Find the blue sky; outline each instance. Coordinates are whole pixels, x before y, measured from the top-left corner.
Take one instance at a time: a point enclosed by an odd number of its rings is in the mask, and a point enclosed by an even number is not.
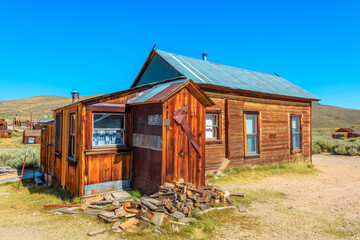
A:
[[[360,109],[360,56],[360,1],[227,1],[222,1],[0,1],[0,100],[18,99],[38,95],[47,95],[70,96],[70,91],[77,90],[82,95],[109,93],[129,88],[155,43],[158,49],[201,59],[201,52],[207,52],[209,61],[272,74],[274,72],[322,98],[320,103],[351,108]]]

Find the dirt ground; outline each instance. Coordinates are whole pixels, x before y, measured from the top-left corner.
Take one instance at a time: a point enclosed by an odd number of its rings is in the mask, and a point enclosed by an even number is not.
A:
[[[294,177],[273,177],[265,179],[259,182],[251,183],[244,186],[237,187],[229,185],[228,188],[246,191],[252,189],[264,189],[286,193],[288,198],[272,200],[266,203],[253,203],[247,214],[258,216],[259,226],[259,231],[248,231],[240,226],[236,228],[231,224],[226,224],[218,228],[218,239],[323,239],[360,239],[360,157],[313,155],[313,163],[320,172],[314,175]]]
[[[297,175],[270,177],[257,182],[252,182],[245,185],[221,185],[227,189],[247,192],[257,190],[262,190],[287,194],[285,198],[275,198],[262,202],[253,202],[246,213],[232,212],[228,214],[241,214],[256,221],[256,227],[251,227],[234,222],[226,222],[216,227],[215,232],[216,239],[360,239],[360,157],[315,155],[312,160],[319,172],[311,175]],[[89,228],[99,228],[106,225],[99,222],[90,221],[88,216],[69,216],[49,214],[44,215],[34,210],[17,210],[12,209],[4,211],[15,211],[12,217],[2,217],[0,212],[0,239],[118,239],[120,236],[105,234],[90,238],[86,235]],[[0,211],[1,209],[1,197],[0,199]],[[64,224],[66,218],[68,222]]]

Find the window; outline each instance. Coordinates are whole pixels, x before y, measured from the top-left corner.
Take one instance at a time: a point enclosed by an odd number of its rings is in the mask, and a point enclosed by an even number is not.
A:
[[[259,144],[258,125],[258,114],[244,114],[245,124],[245,137],[246,151],[246,155],[254,155],[259,154]]]
[[[124,145],[125,117],[125,114],[119,114],[97,113],[93,113],[93,128],[92,145],[95,146],[121,145]]]
[[[68,156],[72,158],[74,158],[75,142],[75,114],[73,113],[71,114],[70,115],[70,125],[69,142],[69,151]]]
[[[291,134],[292,150],[298,151],[296,150],[301,150],[301,116],[297,115],[292,115],[291,118]]]
[[[56,125],[55,142],[55,151],[56,153],[60,153],[60,141],[61,125],[61,115],[59,114],[57,115],[56,116]]]
[[[218,114],[206,114],[206,139],[217,139],[218,137],[218,126],[219,128],[218,119]]]
[[[29,137],[28,142],[29,144],[33,144],[34,142],[34,138],[33,137]]]

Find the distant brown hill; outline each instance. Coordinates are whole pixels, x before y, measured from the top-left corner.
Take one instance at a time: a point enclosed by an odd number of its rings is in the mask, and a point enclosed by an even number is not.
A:
[[[66,105],[71,103],[71,97],[63,97],[51,95],[40,95],[36,96],[17,100],[10,100],[0,101],[0,118],[5,118],[7,122],[12,122],[13,115],[16,114],[23,116],[30,116],[30,112],[32,112],[34,120],[38,120],[43,119],[47,116],[47,120],[52,118],[52,114],[50,110],[59,107]],[[97,96],[99,95],[89,95],[80,97],[80,101],[81,100]]]
[[[43,119],[46,114],[48,119],[52,118],[51,109],[63,106],[71,103],[71,97],[63,97],[51,95],[40,95],[33,97],[15,100],[0,101],[0,118],[5,118],[8,122],[12,122],[12,118],[14,114],[29,116],[31,111],[33,114],[33,119],[38,120]],[[350,109],[315,103],[313,103],[313,128],[325,128],[348,127],[360,126],[360,110]],[[89,95],[80,97],[81,100],[90,98],[100,95]]]
[[[313,103],[313,128],[329,128],[352,127],[356,127],[360,126],[360,110],[351,109],[332,106],[328,105],[324,105],[316,103]]]

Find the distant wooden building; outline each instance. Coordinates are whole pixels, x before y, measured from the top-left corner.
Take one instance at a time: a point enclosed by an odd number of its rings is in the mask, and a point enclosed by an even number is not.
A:
[[[23,143],[26,144],[40,144],[41,142],[41,130],[24,130],[23,135]]]
[[[87,195],[132,187],[149,194],[157,190],[158,186],[165,182],[182,178],[199,186],[205,184],[205,171],[216,171],[225,159],[230,159],[229,167],[300,161],[311,161],[311,127],[312,101],[319,101],[317,97],[280,77],[226,66],[153,49],[130,89],[81,101],[73,94],[74,103],[54,110],[54,122],[46,124],[46,130],[42,129],[43,138],[41,165],[43,172],[46,168],[60,183],[66,189],[74,195]]]
[[[7,121],[6,123],[5,119],[0,119],[0,130],[7,130]]]
[[[360,133],[353,130],[354,129],[348,128],[341,128],[337,129],[333,134],[332,132],[332,137],[335,138],[342,138],[340,137],[349,138],[360,137]]]
[[[30,126],[32,124],[36,123],[37,121],[33,119],[31,120],[32,119],[28,116],[16,116],[14,122],[15,125],[18,126]]]
[[[12,131],[7,129],[7,121],[6,123],[5,119],[0,119],[0,138],[11,138],[12,134]]]

